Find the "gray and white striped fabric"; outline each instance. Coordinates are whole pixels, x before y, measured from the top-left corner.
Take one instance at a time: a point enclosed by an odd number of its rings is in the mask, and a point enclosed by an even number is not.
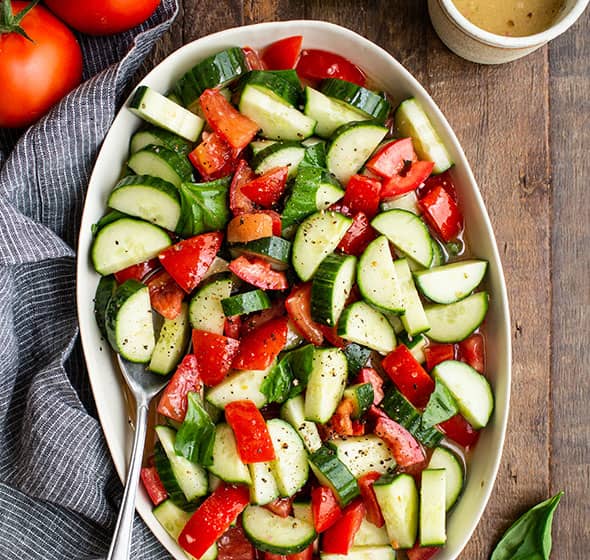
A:
[[[87,182],[99,147],[132,80],[154,43],[169,27],[178,10],[175,0],[163,0],[156,13],[141,27],[116,36],[96,38],[79,35],[85,61],[84,82],[37,124],[22,133],[0,129],[0,559],[79,560],[104,557],[109,545],[121,497],[121,485],[115,473],[94,408],[78,338],[75,302],[75,249]],[[170,557],[141,521],[136,518],[131,558],[136,559],[162,559]]]

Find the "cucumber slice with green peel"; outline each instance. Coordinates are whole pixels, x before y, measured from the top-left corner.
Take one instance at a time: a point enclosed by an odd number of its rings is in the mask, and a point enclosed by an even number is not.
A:
[[[272,265],[274,269],[281,270],[288,268],[290,253],[291,255],[291,242],[279,236],[272,236],[251,241],[244,243],[236,243],[231,246],[231,252],[237,256],[242,254],[261,258],[267,261]]]
[[[390,549],[389,540],[385,527],[378,527],[364,517],[353,541],[353,548],[360,547],[374,547],[387,545]]]
[[[298,168],[305,155],[305,150],[299,142],[291,141],[278,142],[278,141],[265,146],[254,154],[252,161],[252,167],[256,174],[261,175],[273,168],[286,166],[289,168],[288,175],[289,178],[294,177],[297,173]]]
[[[207,467],[209,471],[222,480],[229,483],[238,484],[251,484],[252,481],[248,467],[241,460],[237,448],[236,440],[233,431],[229,425],[224,423],[221,423],[216,426],[213,450],[213,463]]]
[[[150,145],[130,155],[127,165],[137,176],[149,176],[156,177],[173,184],[175,187],[179,188],[183,181],[188,181],[192,179],[192,168],[187,158],[182,155],[161,146]]]
[[[388,115],[391,110],[391,106],[384,96],[356,84],[343,80],[335,78],[329,78],[322,81],[321,88],[321,92],[327,96],[345,103],[355,109],[363,113],[381,123],[385,121]]]
[[[408,259],[397,259],[394,263],[403,300],[405,312],[400,318],[403,327],[409,335],[413,337],[426,331],[430,337],[430,330],[431,326],[423,305],[415,286],[412,274],[408,264]]]
[[[464,467],[455,454],[445,447],[437,447],[432,454],[428,467],[430,469],[443,469],[446,471],[445,484],[445,507],[447,511],[455,504],[464,487],[465,473]]]
[[[433,258],[431,264],[431,268],[441,266],[445,264],[446,259],[442,249],[439,243],[433,238],[432,239]]]
[[[406,332],[402,331],[398,336],[398,342],[405,345],[410,351],[414,357],[419,363],[423,364],[426,360],[424,349],[428,343],[428,339],[423,334],[419,334],[412,337],[409,336]]]
[[[488,307],[488,292],[477,292],[458,302],[445,305],[440,304],[428,306],[424,309],[430,328],[427,334],[429,338],[437,342],[459,342],[465,339],[475,331],[484,321]]]
[[[421,546],[443,546],[446,542],[446,511],[445,504],[446,500],[445,496],[446,490],[446,473],[445,469],[431,469],[429,468],[422,471],[421,478],[420,501],[420,534],[419,538]]]
[[[291,516],[283,517],[277,515],[265,508],[250,505],[246,507],[242,515],[242,524],[245,534],[257,549],[275,554],[286,555],[304,551],[316,538],[316,533],[313,525]]]
[[[304,109],[304,113],[309,117],[317,121],[315,133],[324,138],[330,138],[335,131],[340,127],[348,123],[368,120],[372,117],[364,113],[347,104],[332,98],[310,87],[306,87],[305,92],[305,96],[306,100]]]
[[[261,310],[270,308],[271,304],[270,300],[266,293],[259,289],[254,290],[238,294],[222,299],[221,303],[224,314],[229,317],[239,315],[250,313]]]
[[[433,368],[432,375],[438,380],[445,385],[455,400],[462,416],[476,429],[484,428],[488,423],[494,407],[494,399],[491,387],[487,379],[468,364],[454,360],[449,360],[439,364]]]
[[[321,485],[329,487],[333,492],[339,503],[343,508],[361,493],[357,481],[353,475],[343,462],[338,458],[334,450],[330,449],[324,445],[309,456],[309,463],[312,470]]]
[[[241,77],[238,86],[238,92],[248,84],[259,88],[279,97],[291,106],[297,106],[299,102],[299,98],[301,93],[301,85],[296,86],[290,81],[284,78],[281,71],[252,70]]]
[[[292,506],[293,508],[293,516],[296,518],[311,524],[313,525],[313,518],[312,507],[310,502],[293,502]]]
[[[128,108],[135,114],[147,122],[167,130],[193,143],[200,135],[205,123],[203,119],[158,92],[146,86],[138,86],[129,104]]]
[[[190,326],[188,316],[188,305],[183,302],[179,315],[174,319],[165,319],[160,331],[148,368],[151,371],[163,375],[167,375],[175,369],[185,353],[190,337]]]
[[[342,126],[333,133],[331,143],[326,158],[328,170],[336,177],[341,184],[346,185],[351,176],[361,169],[364,164],[380,143],[388,132],[386,128],[372,121],[354,122]]]
[[[366,248],[359,259],[357,273],[359,290],[366,301],[380,308],[397,313],[403,313],[405,308],[400,287],[389,244],[388,238],[382,235],[373,240]]]
[[[248,464],[250,475],[252,482],[250,486],[250,501],[255,504],[260,505],[264,505],[276,500],[280,496],[277,482],[273,475],[271,462],[260,462]]]
[[[347,340],[375,350],[382,354],[386,354],[392,351],[396,345],[396,338],[393,329],[383,314],[376,310],[368,304],[359,300],[345,308],[341,315],[338,325],[338,335]]]
[[[396,336],[397,336],[404,332],[404,326],[402,322],[400,317],[392,312],[388,312],[382,309],[382,312],[394,330]],[[400,281],[400,287],[402,286]]]
[[[311,372],[308,380],[304,407],[306,420],[322,423],[326,423],[332,416],[342,398],[348,376],[346,356],[338,348],[314,348]]]
[[[151,127],[137,132],[132,136],[130,143],[130,154],[134,153],[150,145],[161,146],[182,155],[186,155],[191,151],[192,143],[177,135],[161,128],[155,127]]]
[[[395,550],[412,548],[416,540],[418,525],[418,493],[414,479],[408,474],[401,474],[396,476],[387,475],[383,476],[374,483],[373,488],[384,519],[386,528],[391,545]]]
[[[370,472],[376,472],[383,474],[393,471],[396,466],[396,462],[389,448],[381,438],[371,434],[363,436],[352,436],[330,441],[328,445],[332,448],[336,450],[336,455],[340,460],[348,469],[356,479]]]
[[[359,547],[353,546],[346,555],[341,555],[339,554],[320,552],[320,560],[396,560],[396,551],[390,546],[381,545],[383,546],[363,546]]]
[[[128,280],[119,286],[110,299],[106,309],[106,329],[109,342],[114,350],[120,354],[126,360],[137,363],[145,363],[149,361],[154,350],[155,340],[152,313],[148,287],[135,280]]]
[[[311,309],[312,319],[318,323],[330,326],[335,326],[350,294],[355,279],[356,267],[356,257],[349,255],[341,255],[333,254],[327,256],[321,263],[313,278],[311,296]]]
[[[422,294],[433,302],[444,304],[454,303],[465,298],[480,284],[484,277],[487,269],[487,261],[473,259],[449,264],[414,273],[415,283]]]
[[[374,397],[374,391],[371,383],[363,383],[352,385],[346,388],[344,392],[344,398],[348,399],[352,402],[353,408],[351,418],[356,419],[360,418],[370,407],[373,403]]]
[[[315,203],[317,210],[326,210],[333,204],[344,197],[344,191],[340,187],[325,181],[320,184],[316,192]]]
[[[189,317],[192,328],[217,334],[223,334],[225,321],[226,316],[223,309],[221,301],[226,298],[230,297],[233,285],[232,279],[229,274],[223,274],[220,278],[216,278],[209,283],[199,288],[192,298],[189,305]]]
[[[380,233],[386,236],[396,248],[426,268],[430,267],[433,256],[431,238],[427,226],[421,219],[411,212],[405,210],[395,209],[380,214],[372,220],[371,225]]]
[[[359,344],[351,342],[343,349],[343,352],[347,358],[349,377],[356,376],[359,372],[366,364],[371,354],[372,350]]]
[[[283,420],[276,418],[267,421],[267,427],[275,452],[275,460],[271,462],[271,468],[278,486],[279,492],[282,497],[290,497],[302,488],[308,480],[309,469],[307,452],[297,431],[290,424]]]
[[[178,191],[174,185],[156,177],[131,175],[119,181],[109,196],[107,203],[109,207],[131,216],[137,217],[171,231],[175,230],[181,214],[181,209]]]
[[[278,142],[274,140],[253,140],[249,145],[252,151],[252,155],[255,156],[263,150],[268,147]],[[252,162],[254,162],[254,157]],[[292,144],[296,145],[297,143]]]
[[[395,113],[395,123],[401,137],[411,137],[413,142],[414,148],[420,160],[431,161],[435,163],[433,173],[438,174],[450,168],[453,164],[451,157],[428,117],[419,103],[415,98],[410,98],[402,102],[398,107]]]
[[[322,443],[316,423],[305,420],[304,403],[303,395],[298,395],[289,399],[282,405],[280,413],[281,418],[290,423],[298,432],[307,450],[312,453],[321,447]]]
[[[163,229],[144,221],[130,218],[120,218],[101,228],[96,235],[91,250],[91,257],[95,271],[104,276],[122,270],[128,267],[156,257],[162,251],[172,244],[170,237]]]
[[[283,140],[302,140],[313,135],[316,124],[315,120],[308,117],[289,104],[272,92],[258,86],[248,84],[244,88],[240,97],[239,108],[240,112],[255,122],[261,128],[261,136],[268,139]]]
[[[94,313],[97,324],[103,337],[107,340],[108,336],[106,329],[106,312],[109,302],[117,287],[117,283],[113,275],[108,275],[100,278],[96,291],[94,301]]]
[[[210,388],[206,395],[206,401],[220,409],[224,409],[227,404],[238,399],[244,399],[251,400],[259,409],[267,403],[267,397],[259,390],[262,384],[274,366],[274,362],[270,367],[265,370],[249,370],[237,371],[229,375],[220,383],[214,387]]]
[[[244,53],[240,47],[231,47],[201,61],[179,79],[175,87],[175,91],[185,106],[191,108],[192,104],[197,104],[201,93],[206,89],[224,87],[240,76],[248,72],[249,68]]]
[[[93,237],[95,237],[101,229],[113,222],[123,218],[129,218],[130,216],[116,210],[109,210],[106,214],[101,217],[96,223],[92,224],[91,229]]]
[[[160,443],[156,442],[154,446],[154,463],[160,479],[169,497],[174,504],[186,511],[193,511],[197,503],[188,501],[179,485],[172,469],[172,465]]]
[[[293,267],[301,280],[306,281],[313,276],[326,256],[334,251],[346,233],[353,220],[336,212],[320,212],[311,215],[303,221],[297,230],[293,244],[292,261]]]

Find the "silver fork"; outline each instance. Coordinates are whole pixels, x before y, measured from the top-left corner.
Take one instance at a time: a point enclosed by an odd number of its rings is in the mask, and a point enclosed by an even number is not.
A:
[[[136,402],[135,434],[122,503],[107,560],[128,560],[135,508],[135,502],[147,430],[149,405],[154,396],[166,385],[168,379],[148,371],[143,364],[132,363],[117,355],[118,362],[125,381],[134,397]]]

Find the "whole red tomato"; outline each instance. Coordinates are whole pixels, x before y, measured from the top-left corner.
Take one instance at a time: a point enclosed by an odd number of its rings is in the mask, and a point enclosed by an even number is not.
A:
[[[59,100],[80,83],[82,75],[82,54],[76,38],[66,26],[42,6],[34,6],[20,22],[21,29],[29,36],[30,40],[13,30],[18,22],[18,14],[30,4],[23,1],[12,2],[14,16],[17,21],[0,22],[10,30],[0,33],[0,127],[16,127],[27,126],[41,117]]]
[[[161,0],[44,0],[50,9],[69,25],[80,32],[92,35],[105,35],[117,33],[133,28],[143,22],[154,13]]]

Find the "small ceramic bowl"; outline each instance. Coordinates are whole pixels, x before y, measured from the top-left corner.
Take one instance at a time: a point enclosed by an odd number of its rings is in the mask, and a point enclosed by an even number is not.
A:
[[[487,31],[475,25],[459,12],[452,0],[428,0],[428,7],[432,23],[438,35],[448,48],[456,54],[467,60],[483,64],[498,64],[512,61],[522,57],[532,52],[564,32],[579,18],[589,3],[589,0],[566,0],[565,5],[555,23],[543,32],[527,36],[515,37],[509,37],[495,34]]]

